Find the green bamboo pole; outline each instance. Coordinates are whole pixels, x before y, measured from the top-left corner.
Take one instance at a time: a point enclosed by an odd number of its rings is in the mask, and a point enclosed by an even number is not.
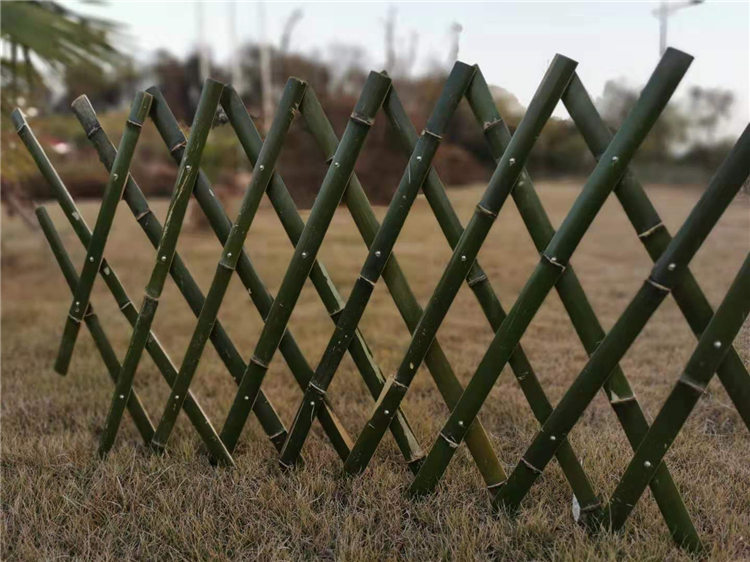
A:
[[[84,94],[72,102],[72,110],[82,126],[88,138],[96,150],[102,163],[108,171],[112,168],[117,152],[100,123],[88,98]],[[123,197],[137,222],[153,246],[157,247],[163,232],[160,222],[150,208],[143,193],[131,175],[125,186]],[[179,254],[176,252],[170,270],[170,274],[195,316],[198,316],[205,300],[204,296]],[[245,367],[245,363],[218,319],[211,332],[211,340],[219,356],[237,383]],[[261,394],[255,406],[254,411],[267,435],[273,438],[286,430],[277,413],[265,395]]]
[[[35,211],[38,221],[52,252],[69,287],[72,294],[78,285],[79,277],[59,235],[45,208],[40,205]],[[90,303],[88,309],[84,315],[83,319],[102,358],[112,381],[116,381],[120,369],[120,365],[116,355]],[[145,443],[148,444],[154,432],[154,428],[146,411],[135,390],[128,399],[127,408],[135,424]]]
[[[632,173],[628,173],[615,190],[615,194],[622,205],[639,238],[653,261],[657,260],[672,239],[669,233],[640,183]],[[563,97],[563,102],[594,156],[598,158],[605,150],[612,137],[612,133],[601,118],[577,75],[568,88],[568,95]],[[672,291],[675,300],[696,336],[700,336],[713,316],[713,310],[692,273],[687,269]],[[735,349],[731,347],[718,369],[717,374],[749,430],[750,428],[750,375]]]
[[[586,351],[590,355],[606,335],[570,263],[556,284],[556,289]],[[648,430],[648,421],[619,365],[613,369],[612,375],[605,387],[605,393],[622,426],[631,445],[635,449]],[[469,90],[467,98],[478,122],[484,126],[484,133],[494,159],[498,161],[510,141],[511,134],[498,112],[484,77],[478,72]],[[526,171],[511,194],[538,251],[542,252],[553,237],[555,232],[528,175]],[[687,511],[667,467],[663,465],[659,470],[658,478],[652,481],[652,491],[665,519],[673,525],[687,528],[692,525]],[[570,96],[572,84],[580,82],[575,74],[562,98],[564,103]],[[542,423],[553,409],[545,398],[544,413],[538,419]],[[565,448],[563,443],[557,453]],[[601,514],[594,514],[593,521]],[[510,360],[512,366],[513,355]]]
[[[234,449],[252,404],[255,400],[270,362],[277,348],[305,280],[309,274],[325,233],[346,187],[357,157],[372,124],[374,117],[390,87],[390,80],[381,74],[370,73],[361,96],[349,121],[334,159],[329,168],[298,243],[249,364],[241,382],[239,391],[233,403],[220,435],[230,451]]]
[[[168,273],[175,253],[177,241],[188,205],[190,195],[197,176],[200,160],[213,120],[223,86],[218,82],[209,79],[205,82],[192,127],[184,158],[180,164],[174,189],[157,252],[155,265],[145,291],[144,298],[118,380],[100,442],[100,454],[104,455],[112,448],[122,416],[125,398],[130,394],[135,373],[138,366]],[[233,465],[233,459],[222,443],[212,441],[207,444],[214,458],[228,465]]]
[[[523,333],[550,290],[554,287],[587,227],[623,172],[623,164],[627,163],[664,107],[688,67],[691,57],[671,49],[666,52],[646,86],[640,98],[607,151],[609,158],[599,163],[585,184],[583,191],[574,204],[572,209],[544,252],[539,263],[499,329],[457,405],[452,412],[413,485],[415,489],[429,489],[439,480],[464,436],[464,427],[474,419]],[[512,153],[516,132],[505,153]],[[568,435],[554,435],[555,441]]]
[[[475,71],[475,67],[457,61],[450,74],[421,136],[409,158],[404,172],[379,229],[344,308],[339,316],[326,349],[319,363],[314,376],[304,394],[280,457],[280,465],[289,467],[295,464],[311,427],[312,421],[349,346],[376,284],[391,254],[397,238],[434,158],[445,130]]]
[[[133,102],[120,143],[118,155],[113,165],[103,194],[100,208],[80,276],[80,283],[75,292],[66,321],[54,369],[62,375],[67,373],[82,319],[88,304],[93,285],[100,267],[106,242],[112,225],[117,207],[122,195],[129,172],[130,165],[143,123],[148,114],[152,99],[150,95],[144,92],[138,92]]]
[[[665,299],[691,259],[733,198],[750,172],[750,127],[748,127],[715,175],[703,195],[663,254],[657,261],[649,277],[597,349],[541,429],[504,486],[499,490],[495,504],[513,512],[546,465],[556,445],[550,436],[567,435],[599,389],[606,380],[613,366],[620,360],[661,302]],[[701,547],[697,536],[682,536],[680,529],[670,529],[677,543],[696,549]],[[612,153],[609,148],[602,160]]]
[[[184,400],[217,317],[223,299],[235,270],[248,231],[273,172],[284,141],[306,87],[305,82],[295,79],[290,79],[285,88],[277,111],[259,159],[253,170],[252,179],[243,199],[237,218],[223,248],[221,256],[190,342],[186,351],[178,377],[172,388],[152,442],[153,447],[158,450],[163,450],[173,429]]]
[[[236,92],[232,91],[221,100],[226,114],[249,160],[254,166],[264,142]],[[279,174],[275,173],[266,192],[292,244],[296,245],[304,228],[304,223],[289,192]],[[360,331],[357,330],[349,348],[350,354],[365,383],[372,395],[376,398],[382,388],[385,379],[375,361],[368,345]],[[323,264],[316,260],[312,268],[309,276],[329,315],[334,324],[344,306],[344,302]],[[394,438],[408,465],[415,473],[424,455],[405,416],[400,414],[392,427]],[[300,111],[314,135],[318,121],[309,116],[314,111],[309,108],[311,104],[317,106],[324,120],[326,119],[312,90],[308,87],[303,98]],[[347,458],[353,441],[347,440],[347,449],[339,448],[342,460]],[[307,367],[309,373],[302,388],[306,388],[313,374],[312,369]],[[285,335],[278,347],[283,354]],[[271,298],[263,314],[264,318],[270,308]],[[335,152],[335,144],[330,153]],[[325,398],[324,405],[329,402]],[[347,193],[353,188],[347,188]]]
[[[637,450],[611,498],[608,506],[611,526],[615,531],[620,529],[650,481],[655,477],[656,471],[699,399],[703,394],[715,371],[726,355],[750,311],[750,254],[748,254],[739,272],[712,319],[699,339],[698,344],[676,384]]]
[[[574,451],[566,439],[557,453],[558,461],[581,507],[581,512],[586,521],[601,505]],[[464,230],[448,198],[445,187],[434,169],[431,169],[422,189],[452,249],[458,242]],[[552,410],[551,406],[531,365],[520,344],[511,356],[509,363],[536,418],[541,423]],[[487,276],[479,263],[475,261],[467,277],[467,283],[477,299],[494,332],[498,329],[506,314]],[[411,153],[418,138],[415,130],[394,90],[389,95],[385,104],[385,110],[406,153]],[[486,84],[478,69],[468,90],[467,97],[471,102],[473,91],[477,90],[477,84]],[[452,410],[464,389],[459,385],[448,404]],[[465,439],[471,451],[472,423]],[[429,367],[432,349],[438,344],[435,340],[425,360]],[[508,137],[495,159],[499,159],[510,138],[509,132]],[[524,182],[520,179],[512,193],[514,197]],[[489,104],[495,113],[494,103],[490,97]],[[482,123],[491,123],[494,119],[484,119]],[[496,485],[500,485],[505,478],[496,480]]]
[[[91,240],[91,232],[83,217],[65,186],[57,174],[38,141],[19,110],[15,110],[11,116],[19,136],[34,160],[38,168],[49,185],[63,212],[83,246],[87,248]],[[129,323],[134,327],[137,319],[137,312],[134,305],[112,267],[103,259],[99,273],[103,278],[119,309]],[[199,435],[206,444],[213,442],[220,443],[219,437],[195,398],[190,393],[184,407],[187,415]],[[164,378],[170,386],[178,374],[176,368],[154,334],[150,331],[147,338],[146,349]]]
[[[345,469],[350,473],[360,472],[366,467],[410,384],[455,296],[468,273],[502,203],[516,181],[531,148],[540,131],[552,112],[575,69],[576,62],[560,55],[556,55],[536,92],[505,156],[495,170],[483,197],[457,245],[451,258],[420,320],[411,342],[395,376],[390,378],[376,405],[372,416],[359,436],[345,465]]]
[[[174,160],[179,164],[183,155],[187,141],[161,92],[154,87],[147,90],[154,98],[152,105],[151,118]],[[204,172],[200,171],[193,193],[222,247],[226,242],[232,228],[232,223],[214,193]],[[273,298],[259,276],[245,250],[240,252],[236,270],[241,281],[262,318],[265,318],[270,310]],[[279,348],[293,375],[300,388],[304,389],[314,373],[289,330],[282,338]],[[332,445],[341,459],[346,460],[353,441],[328,402],[320,413],[319,420]],[[285,428],[283,432],[272,434],[270,438],[275,448],[280,451],[287,434]],[[231,88],[225,87],[222,96],[237,95]],[[258,403],[262,399],[259,393]],[[258,135],[260,146],[262,141]]]

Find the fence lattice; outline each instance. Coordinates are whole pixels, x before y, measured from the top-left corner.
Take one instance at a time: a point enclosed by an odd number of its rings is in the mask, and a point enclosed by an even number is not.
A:
[[[54,368],[65,375],[81,324],[86,325],[115,385],[99,448],[102,456],[111,449],[126,408],[146,444],[163,451],[180,412],[184,411],[215,461],[233,466],[232,455],[251,410],[277,450],[283,468],[297,464],[314,419],[318,420],[348,473],[364,471],[388,429],[415,476],[409,491],[419,495],[433,491],[458,447],[465,441],[497,508],[513,513],[554,455],[581,509],[582,521],[591,528],[620,528],[648,485],[676,543],[697,550],[702,544],[663,458],[715,371],[746,425],[750,429],[750,375],[732,344],[750,309],[750,257],[746,258],[735,280],[715,314],[687,265],[750,173],[750,126],[742,135],[673,239],[628,165],[687,70],[692,57],[670,48],[664,55],[620,129],[614,134],[607,128],[576,73],[574,60],[556,55],[513,136],[499,114],[479,68],[456,62],[422,133],[418,135],[386,73],[371,72],[340,140],[307,83],[292,77],[286,85],[269,132],[263,140],[235,90],[207,79],[187,139],[161,93],[155,87],[136,95],[118,148],[113,147],[85,95],[73,102],[73,111],[110,175],[96,222],[91,230],[18,109],[12,120],[87,253],[79,275],[43,206],[36,213],[73,296]],[[617,197],[655,267],[611,331],[605,333],[569,261],[581,239],[611,191]],[[694,353],[654,422],[650,425],[619,363],[658,306],[671,292],[698,341]],[[554,230],[524,165],[538,135],[561,100],[598,163],[559,229]],[[450,119],[462,98],[467,98],[497,166],[469,224],[463,227],[432,164]],[[551,289],[556,290],[590,359],[556,407],[551,404],[519,341]],[[602,504],[567,437],[600,388],[605,393],[635,453],[608,503]],[[508,195],[512,198],[541,258],[510,311],[506,312],[476,257]],[[453,253],[425,309],[420,306],[392,250],[415,199],[421,189]],[[507,476],[477,415],[506,363],[510,366],[541,428],[511,474]],[[463,282],[471,288],[495,336],[466,388],[462,386],[435,336]],[[235,222],[231,223],[199,165],[218,107],[222,109],[254,171]],[[381,110],[409,160],[382,222],[378,222],[353,168],[375,118]],[[307,221],[303,221],[275,165],[287,133],[298,113],[326,157],[328,169]],[[121,197],[157,252],[140,310],[136,308],[103,252]],[[357,325],[381,276],[412,337],[395,375],[386,380]],[[161,225],[129,171],[141,128],[149,116],[179,168],[166,220]],[[269,198],[295,251],[276,297],[272,296],[242,247],[264,194]],[[369,251],[348,299],[342,298],[326,269],[316,258],[335,211],[342,200],[348,208]],[[192,192],[223,248],[210,288],[205,296],[175,249]],[[400,406],[418,368],[424,361],[451,415],[426,456]],[[181,365],[173,365],[151,328],[167,277],[171,276],[198,321]],[[215,429],[189,388],[209,340],[239,388],[220,432]],[[336,327],[317,367],[312,368],[287,325],[308,277]],[[328,388],[347,351],[376,403],[368,422],[354,440],[327,399]],[[231,278],[236,273],[265,322],[249,363],[245,363],[217,316]],[[303,393],[293,424],[287,429],[262,389],[263,378],[278,348]],[[98,272],[134,331],[121,364],[88,300]],[[143,351],[148,353],[172,390],[155,427],[132,385]]]

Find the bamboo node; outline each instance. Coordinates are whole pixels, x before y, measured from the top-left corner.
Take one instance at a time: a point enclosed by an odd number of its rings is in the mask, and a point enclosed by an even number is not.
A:
[[[487,275],[483,272],[479,275],[471,278],[467,280],[467,283],[470,288],[475,286],[480,283],[485,281],[489,279],[488,278]]]
[[[650,278],[649,277],[646,281],[646,282],[659,290],[667,293],[672,292],[670,288],[655,281]]]
[[[501,487],[507,483],[507,479],[488,485],[487,488],[489,490],[493,490]]]
[[[253,355],[250,360],[250,362],[255,364],[264,369],[268,369],[268,364],[264,362],[255,355]]]
[[[438,141],[442,141],[443,137],[440,135],[436,133],[429,130],[430,129],[425,128],[422,132],[423,135],[428,135],[438,140]]]
[[[367,278],[363,275],[360,275],[359,278],[363,280],[369,284],[374,287],[376,283],[376,282]]]
[[[499,117],[498,118],[491,121],[487,121],[483,123],[482,127],[484,132],[487,132],[496,127],[504,124],[503,118]]]
[[[131,119],[127,119],[127,123],[134,126],[138,128],[142,128],[143,124],[144,123]]]
[[[313,382],[309,383],[310,388],[314,389],[322,398],[326,395],[327,390],[320,387]]]
[[[658,223],[651,227],[645,230],[637,235],[639,239],[644,239],[648,237],[655,232],[661,228],[664,228],[664,224],[662,222],[658,222]]]
[[[81,320],[81,319],[75,316],[71,313],[68,314],[69,318],[77,324],[80,324]]]
[[[350,118],[354,121],[368,127],[371,127],[374,121],[374,119],[368,116],[356,112],[352,112]]]
[[[102,129],[101,125],[97,121],[94,126],[89,130],[86,133],[87,138],[91,139],[94,134]]]
[[[187,142],[183,137],[183,140],[179,141],[179,142],[169,149],[170,153],[173,153],[181,149],[186,147],[187,143]]]
[[[152,213],[151,208],[147,208],[135,216],[136,221],[138,221]]]
[[[704,394],[706,390],[707,386],[696,381],[690,378],[687,374],[683,374],[678,380],[678,383],[682,384],[688,387],[693,390],[700,395]]]
[[[440,437],[445,440],[449,447],[453,449],[455,449],[459,447],[460,443],[452,439],[446,435],[442,432],[441,431],[440,436]]]
[[[533,472],[537,474],[542,474],[542,470],[536,467],[524,458],[522,457],[520,462]]]
[[[485,207],[480,203],[481,204],[478,204],[476,208],[479,213],[492,217],[493,219],[497,217],[497,212],[495,212]]]

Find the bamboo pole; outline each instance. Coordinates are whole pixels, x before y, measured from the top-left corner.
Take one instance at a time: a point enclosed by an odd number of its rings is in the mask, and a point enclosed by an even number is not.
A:
[[[223,86],[218,81],[206,80],[196,112],[185,154],[178,171],[176,182],[158,248],[154,267],[146,287],[144,297],[112,399],[110,409],[100,441],[99,453],[104,456],[113,446],[122,415],[124,402],[131,390],[135,372],[138,366],[168,273],[175,253],[177,241],[188,205],[190,195],[197,176],[200,160],[213,120]],[[212,442],[209,446],[209,450],[216,459],[230,466],[234,465],[232,457],[221,442]]]
[[[516,511],[520,502],[548,462],[555,445],[550,436],[566,435],[573,427],[595,394],[607,379],[613,365],[619,361],[686,268],[689,262],[733,198],[750,172],[750,126],[748,126],[712,180],[707,189],[665,251],[657,261],[649,277],[597,349],[543,426],[511,475],[496,497],[495,504],[511,511]],[[700,549],[700,542],[697,536],[680,536],[680,529],[670,529],[677,543],[693,549]]]
[[[226,114],[250,162],[254,165],[263,145],[263,140],[236,92],[232,90],[223,97],[222,104]],[[304,228],[304,223],[285,184],[279,174],[275,173],[266,192],[292,244],[296,246]],[[385,380],[361,332],[357,330],[349,348],[349,352],[368,389],[374,397],[378,396]],[[329,315],[334,324],[344,305],[344,301],[323,264],[316,260],[312,268],[309,276]],[[409,467],[415,472],[424,455],[405,416],[400,415],[394,423],[392,429],[395,440]],[[313,91],[308,87],[301,103],[300,112],[314,136],[317,129],[317,120],[309,116],[314,111],[309,109],[312,103],[321,111],[322,119],[327,121],[316,99]],[[353,441],[348,440],[346,450],[341,449],[343,461],[347,458]],[[309,373],[302,388],[304,391],[314,372],[307,366]],[[278,349],[284,354],[284,337]],[[353,175],[346,193],[352,190]],[[263,315],[267,315],[271,299]],[[335,152],[335,144],[330,153]],[[324,398],[324,405],[329,402]]]
[[[630,513],[650,481],[655,477],[656,471],[699,399],[703,394],[714,373],[726,355],[750,311],[750,254],[748,254],[740,270],[712,319],[699,339],[698,343],[683,372],[633,457],[608,504],[610,523],[613,530],[621,529]]]
[[[202,354],[216,320],[223,299],[237,264],[248,231],[273,172],[284,141],[306,87],[305,82],[295,79],[289,79],[285,88],[277,111],[259,159],[253,170],[252,179],[241,204],[240,210],[225,244],[204,304],[200,312],[197,323],[183,360],[177,379],[173,385],[152,442],[153,447],[158,450],[163,450],[172,431],[187,391],[198,366]]]
[[[449,200],[444,186],[435,170],[431,168],[422,189],[451,248],[455,248],[464,230]],[[586,521],[601,505],[574,451],[566,439],[557,454],[560,465],[581,507],[581,512]],[[534,415],[541,424],[552,408],[531,365],[520,344],[511,356],[509,363],[530,406]],[[475,260],[466,279],[493,331],[498,329],[506,314],[486,274],[479,263]],[[417,140],[417,134],[394,90],[386,99],[385,110],[406,153],[411,153]],[[467,91],[467,98],[471,103],[473,91],[483,89],[476,84],[486,84],[478,68]],[[451,410],[464,390],[460,385],[448,404]],[[480,123],[494,123],[486,131],[493,131],[498,117],[484,119]],[[510,137],[510,133],[500,151],[493,155],[498,161]],[[512,193],[513,197],[520,190],[524,181],[520,179]],[[465,439],[471,449],[472,425]],[[496,111],[490,95],[487,112]],[[429,367],[431,350],[438,344],[435,340],[425,360]],[[496,486],[504,482],[503,478],[496,481]]]
[[[634,173],[627,173],[614,192],[622,205],[639,238],[653,261],[657,260],[667,247],[672,238]],[[563,102],[593,155],[597,158],[604,152],[613,135],[599,115],[579,78],[574,76],[568,89],[569,95],[563,97]],[[672,292],[674,299],[695,335],[699,337],[713,316],[712,308],[689,268],[675,286]],[[717,374],[745,423],[750,430],[750,375],[735,349],[731,347],[718,369]]]
[[[55,370],[62,375],[67,373],[84,312],[87,308],[91,292],[102,261],[104,250],[118,204],[122,196],[129,173],[130,165],[143,123],[148,114],[152,99],[150,95],[144,92],[137,92],[119,145],[118,156],[113,164],[102,198],[100,209],[93,230],[91,243],[89,244],[80,277],[80,282],[77,287],[69,310],[55,364]]]
[[[395,376],[390,378],[378,401],[369,421],[359,436],[345,465],[346,472],[355,473],[362,471],[366,467],[408,388],[454,298],[467,275],[503,201],[517,180],[526,158],[536,138],[555,107],[576,66],[576,62],[560,55],[556,55],[542,81],[513,139],[512,145],[495,170],[483,197],[459,241],[449,262],[420,320],[410,344]]]
[[[422,469],[413,484],[416,488],[429,487],[441,477],[463,437],[465,425],[474,419],[523,333],[548,293],[557,282],[580,239],[609,192],[619,180],[627,163],[666,104],[687,68],[691,58],[675,50],[669,50],[652,75],[641,96],[607,151],[608,159],[599,163],[587,181],[581,194],[563,223],[541,256],[541,260],[497,332],[464,393],[445,424]],[[513,148],[514,135],[504,155],[515,152]],[[555,435],[555,441],[567,437],[567,433]]]
[[[555,287],[587,354],[592,354],[605,334],[572,267],[569,263]],[[605,393],[634,450],[648,429],[648,422],[626,377],[618,365],[613,370],[612,375],[605,387]],[[497,162],[510,141],[511,134],[498,112],[484,77],[478,71],[467,96],[478,123],[484,125],[484,134],[493,157]],[[528,173],[524,172],[511,194],[535,246],[542,253],[555,232],[537,194]],[[652,491],[666,521],[670,524],[687,528],[692,526],[689,515],[665,464],[659,470],[658,478],[652,481]],[[553,409],[545,397],[544,412],[538,418],[541,424]],[[575,74],[562,99],[564,103],[569,98],[572,84],[580,82]],[[591,521],[595,522],[602,513],[592,513]],[[564,449],[564,442],[557,453]],[[509,360],[512,366],[513,355]]]
[[[100,160],[108,171],[111,169],[117,153],[115,148],[104,131],[88,98],[84,94],[72,102],[72,109],[88,138],[98,153]],[[160,222],[150,208],[143,193],[131,175],[126,182],[123,198],[152,245],[156,249],[163,233]],[[194,315],[198,316],[205,300],[204,296],[179,254],[176,252],[170,269],[170,275],[185,299]],[[237,383],[245,367],[245,363],[218,319],[211,332],[210,338],[219,356]],[[265,395],[259,395],[254,411],[267,435],[273,437],[286,430],[276,411]]]
[[[91,240],[91,231],[68,191],[56,172],[20,111],[16,110],[10,115],[19,136],[31,155],[43,176],[48,183],[64,214],[83,246],[87,248]],[[137,312],[134,305],[112,267],[104,258],[100,268],[100,274],[103,278],[119,309],[129,323],[134,327],[137,319]],[[190,393],[184,407],[185,412],[204,443],[215,442],[220,443],[219,437],[195,398]],[[150,331],[147,338],[146,349],[164,378],[170,386],[178,374],[176,368],[154,334]]]
[[[174,160],[179,164],[185,149],[187,141],[161,92],[153,86],[147,90],[154,98],[151,114],[152,120]],[[224,246],[232,228],[232,223],[214,193],[204,172],[200,171],[193,191],[195,198],[205,215],[219,242]],[[259,276],[246,252],[242,250],[239,256],[236,271],[242,283],[262,318],[265,318],[270,310],[273,298]],[[300,388],[304,389],[312,376],[312,370],[290,331],[287,331],[282,338],[279,348],[293,375]],[[328,402],[320,413],[319,420],[332,445],[341,459],[345,460],[351,448],[352,441],[343,425]],[[288,432],[284,431],[269,436],[277,451],[281,448]],[[225,87],[222,96],[237,95],[231,88]],[[236,379],[239,383],[241,371]],[[263,143],[258,135],[259,145]],[[258,403],[262,399],[259,393]]]
[[[220,435],[230,451],[234,449],[252,404],[255,400],[270,362],[277,348],[305,280],[309,274],[325,233],[349,180],[357,157],[377,112],[390,86],[390,80],[381,74],[370,73],[361,96],[350,119],[336,153],[325,177],[280,288],[267,319],[262,332]]]
[[[64,277],[72,293],[78,285],[79,278],[75,268],[53,223],[44,207],[36,207],[35,213],[44,235]],[[120,364],[114,351],[90,303],[88,309],[82,317],[100,354],[112,381],[116,381],[120,368]],[[128,399],[127,408],[134,423],[145,443],[148,444],[154,432],[154,428],[146,411],[135,390]]]
[[[305,391],[279,460],[282,466],[290,467],[295,464],[311,427],[311,423],[349,346],[376,284],[391,254],[397,238],[434,158],[445,130],[462,97],[476,69],[472,66],[457,62],[448,77],[436,105],[418,142],[410,156],[399,184],[392,197],[391,203],[370,247],[367,256],[345,306],[338,318],[333,332],[313,378]]]

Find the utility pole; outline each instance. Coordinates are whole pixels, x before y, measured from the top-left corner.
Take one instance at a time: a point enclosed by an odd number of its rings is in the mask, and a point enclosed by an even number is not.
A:
[[[198,1],[196,4],[196,14],[198,29],[198,47],[199,69],[200,77],[201,81],[205,81],[210,76],[210,64],[208,54],[208,47],[205,40],[204,23],[203,1]]]
[[[659,52],[661,57],[667,49],[667,40],[668,20],[670,16],[681,9],[696,5],[701,3],[705,0],[691,0],[676,2],[669,2],[665,0],[661,0],[658,8],[652,11],[653,15],[659,19]]]
[[[272,104],[272,77],[271,70],[270,51],[266,36],[266,27],[265,2],[261,1],[258,4],[258,15],[260,46],[260,72],[261,94],[264,132],[266,132],[270,126],[272,118],[273,109]]]

